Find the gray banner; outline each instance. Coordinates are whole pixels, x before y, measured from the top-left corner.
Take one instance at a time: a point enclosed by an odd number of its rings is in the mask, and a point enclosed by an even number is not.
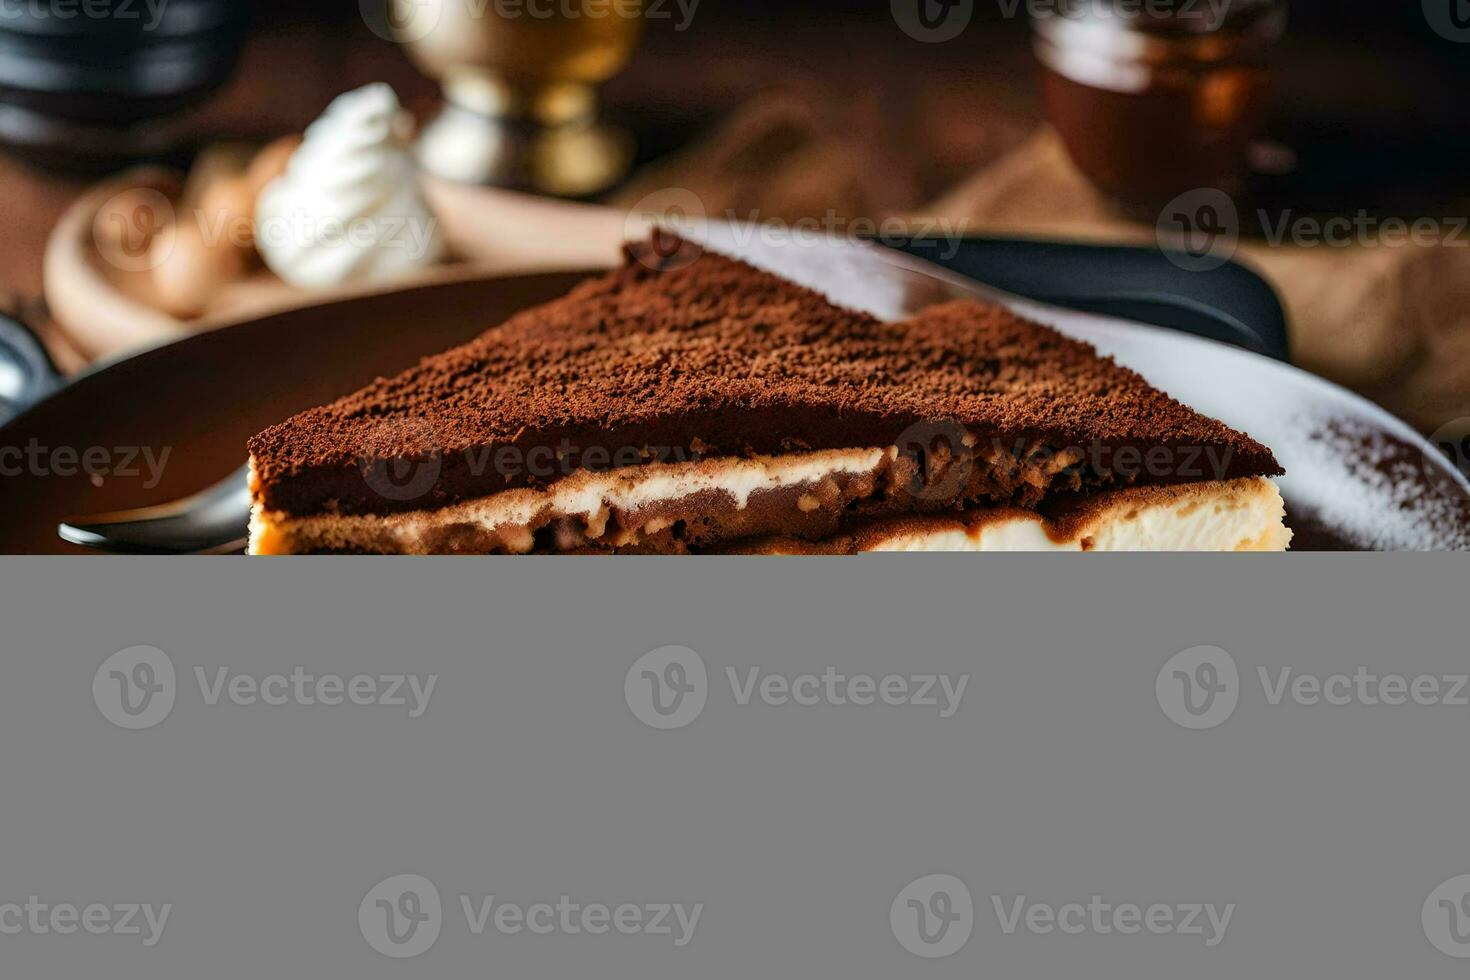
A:
[[[73,978],[448,977],[1021,977],[1464,976],[1470,951],[1470,850],[1463,845],[1470,694],[1463,611],[1470,566],[1454,556],[884,558],[819,560],[500,559],[456,560],[0,559],[0,976]]]

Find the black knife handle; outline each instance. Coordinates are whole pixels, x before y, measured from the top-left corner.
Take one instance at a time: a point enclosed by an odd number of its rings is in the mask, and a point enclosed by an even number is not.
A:
[[[1153,247],[1102,245],[984,237],[965,237],[961,239],[926,238],[896,242],[885,239],[886,244],[997,289],[1053,305],[1144,322],[1235,345],[1283,361],[1290,360],[1286,315],[1274,290],[1262,277],[1234,260],[1204,271],[1192,271],[1199,259]]]

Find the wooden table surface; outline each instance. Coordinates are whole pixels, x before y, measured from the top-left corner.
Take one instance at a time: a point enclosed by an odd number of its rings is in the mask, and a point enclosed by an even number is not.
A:
[[[645,151],[656,153],[687,141],[763,91],[779,87],[823,92],[830,96],[835,126],[860,135],[875,161],[871,199],[879,212],[915,207],[1018,143],[1041,118],[1024,35],[1013,25],[985,27],[962,41],[937,46],[907,39],[890,20],[837,23],[786,18],[737,20],[703,13],[682,33],[669,24],[652,24],[631,66],[606,89],[608,106],[641,133]],[[357,22],[331,24],[300,22],[257,25],[232,83],[197,113],[199,143],[224,138],[266,138],[304,128],[336,94],[371,81],[389,81],[421,119],[436,111],[437,86],[418,74],[399,49],[371,34]],[[46,318],[42,289],[42,255],[49,232],[65,208],[93,179],[40,171],[0,153],[0,222],[7,232],[0,250],[0,308],[18,312],[40,331],[65,371],[83,366],[84,360]]]

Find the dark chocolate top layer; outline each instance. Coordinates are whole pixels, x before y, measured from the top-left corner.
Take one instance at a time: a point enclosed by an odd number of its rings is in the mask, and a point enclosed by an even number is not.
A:
[[[562,299],[521,313],[465,345],[426,359],[415,368],[267,429],[248,442],[265,506],[292,514],[390,512],[431,507],[520,486],[545,485],[580,467],[605,468],[650,460],[895,445],[929,423],[958,424],[985,441],[1082,449],[1108,469],[1126,448],[1141,460],[1150,449],[1159,454],[1128,482],[1170,483],[1282,472],[1267,447],[1175,401],[1088,346],[994,306],[967,301],[938,306],[905,323],[888,323],[833,305],[819,294],[736,260],[697,250],[666,235],[630,249],[625,266],[580,285]]]

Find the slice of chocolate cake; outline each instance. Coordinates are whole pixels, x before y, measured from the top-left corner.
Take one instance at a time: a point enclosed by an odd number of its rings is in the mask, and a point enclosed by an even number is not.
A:
[[[887,323],[833,305],[820,295],[772,274],[663,236],[629,249],[627,264],[417,367],[267,430],[249,442],[254,494],[251,552],[479,553],[548,551],[699,552],[749,541],[859,542],[862,531],[893,519],[935,514],[970,522],[1001,507],[1030,516],[1132,487],[1191,485],[1196,500],[1205,487],[1250,484],[1280,502],[1267,477],[1281,472],[1269,449],[1185,407],[1087,346],[994,306],[964,302],[937,307],[905,323]],[[1255,526],[1242,530],[1252,540],[1276,540]]]

